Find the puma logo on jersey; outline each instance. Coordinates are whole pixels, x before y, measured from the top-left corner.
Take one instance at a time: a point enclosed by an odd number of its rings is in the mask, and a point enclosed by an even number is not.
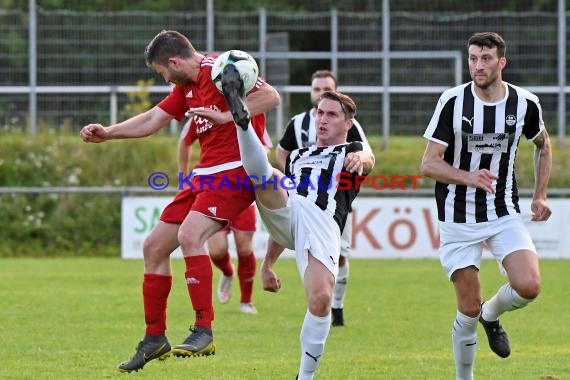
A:
[[[218,207],[208,207],[208,210],[215,216],[216,216],[217,208]]]
[[[464,115],[462,118],[462,120],[467,122],[471,128],[472,127],[474,126],[472,124],[474,117],[470,118],[472,119],[467,119]]]
[[[186,95],[186,98],[193,98],[193,91],[191,88]]]

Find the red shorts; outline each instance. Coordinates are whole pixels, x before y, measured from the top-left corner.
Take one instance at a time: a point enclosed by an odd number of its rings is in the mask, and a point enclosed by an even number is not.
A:
[[[196,211],[208,217],[219,221],[226,225],[231,221],[235,219],[255,201],[255,195],[253,185],[249,180],[243,167],[241,167],[209,175],[195,176],[190,180],[191,186],[186,187],[178,193],[170,204],[166,206],[161,215],[160,220],[167,223],[181,224],[190,211]]]
[[[236,218],[231,220],[229,227],[232,230],[240,232],[250,232],[252,233],[256,231],[256,208],[254,203],[245,210],[239,214]]]

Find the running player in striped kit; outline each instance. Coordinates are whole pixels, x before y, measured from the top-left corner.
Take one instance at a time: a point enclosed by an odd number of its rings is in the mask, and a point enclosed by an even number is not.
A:
[[[499,316],[507,311],[523,308],[538,296],[540,289],[540,274],[536,249],[520,216],[514,166],[518,144],[522,134],[534,144],[535,185],[531,208],[533,221],[547,221],[552,213],[546,199],[552,159],[550,140],[542,118],[542,111],[537,97],[528,91],[503,81],[502,72],[507,63],[505,55],[506,45],[502,37],[494,32],[475,33],[467,42],[469,70],[473,81],[443,92],[424,135],[429,140],[422,162],[422,173],[436,180],[435,192],[440,230],[440,260],[455,289],[458,308],[452,331],[452,339],[457,379],[472,380],[477,339],[476,330],[478,321],[484,326],[491,349],[499,356],[505,358],[511,353],[508,336],[499,322]],[[508,280],[493,297],[482,303],[478,275],[484,242],[507,273]]]
[[[271,166],[259,138],[253,132],[249,122],[249,113],[243,99],[243,83],[234,65],[227,65],[222,76],[222,88],[237,126],[237,133],[241,157],[245,169],[256,187],[256,201],[260,215],[273,239],[281,246],[295,250],[298,269],[303,281],[308,305],[301,331],[301,361],[297,379],[312,379],[324,352],[324,346],[331,326],[331,300],[337,273],[342,231],[352,202],[358,193],[355,183],[357,175],[371,171],[375,159],[371,153],[364,151],[361,142],[347,143],[346,138],[356,110],[356,104],[348,96],[335,92],[325,92],[319,104],[316,118],[317,142],[315,146],[292,151],[287,161],[285,171],[288,177]],[[271,268],[279,256],[266,256],[262,268],[262,279],[265,290],[278,291],[281,283]],[[339,188],[339,177],[341,173],[352,185]]]

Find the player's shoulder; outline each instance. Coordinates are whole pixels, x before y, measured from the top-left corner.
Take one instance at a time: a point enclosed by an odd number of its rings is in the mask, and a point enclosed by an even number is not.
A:
[[[310,111],[311,110],[308,110],[295,115],[290,119],[291,121],[292,122],[299,119],[303,119]]]
[[[466,87],[471,85],[472,82],[468,82],[454,87],[446,90],[441,94],[440,99],[444,102],[445,102],[450,99],[456,97],[464,92]]]
[[[357,152],[365,150],[361,141],[353,141],[348,143],[345,146],[345,150],[347,154],[353,152]]]
[[[524,98],[532,101],[536,103],[539,101],[538,96],[528,90],[518,86],[505,82],[510,91],[515,91],[517,95]]]
[[[355,119],[353,119],[351,128],[349,130],[349,135],[356,134],[363,140],[365,138],[365,134],[364,130],[359,122]]]
[[[200,64],[200,70],[204,70],[203,69],[207,70],[211,70],[217,57],[217,55],[213,54],[205,54]]]
[[[198,83],[205,82],[211,82],[211,76],[212,70],[216,57],[216,55],[205,54],[200,63],[200,65],[198,77]]]

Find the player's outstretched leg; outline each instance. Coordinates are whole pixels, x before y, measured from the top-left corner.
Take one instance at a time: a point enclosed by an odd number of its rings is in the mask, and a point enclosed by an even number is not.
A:
[[[130,360],[119,364],[117,368],[122,372],[128,372],[137,371],[143,368],[145,364],[154,359],[165,360],[171,353],[171,347],[165,335],[155,336],[145,335],[143,339],[138,344],[134,355]]]
[[[245,130],[248,128],[250,118],[250,114],[245,102],[244,84],[236,67],[232,64],[227,64],[224,68],[222,74],[222,91],[229,107],[235,123]]]
[[[207,356],[215,354],[215,348],[212,331],[210,328],[199,326],[195,326],[190,328],[191,333],[182,344],[177,345],[172,348],[172,354],[178,357],[201,356]]]

